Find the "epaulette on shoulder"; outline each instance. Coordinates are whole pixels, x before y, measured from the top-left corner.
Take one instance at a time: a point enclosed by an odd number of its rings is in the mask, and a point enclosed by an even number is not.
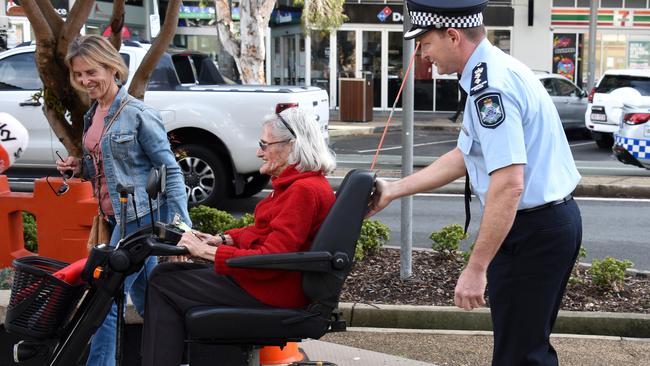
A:
[[[470,90],[470,97],[480,92],[488,87],[488,74],[487,65],[485,62],[481,62],[475,66],[472,72],[472,80]]]

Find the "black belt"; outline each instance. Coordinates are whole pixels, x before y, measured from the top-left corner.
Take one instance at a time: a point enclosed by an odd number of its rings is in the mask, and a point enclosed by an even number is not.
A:
[[[570,194],[565,197],[561,199],[543,204],[541,205],[530,208],[518,210],[517,213],[526,213],[540,210],[554,206],[568,202],[572,200],[573,196]]]

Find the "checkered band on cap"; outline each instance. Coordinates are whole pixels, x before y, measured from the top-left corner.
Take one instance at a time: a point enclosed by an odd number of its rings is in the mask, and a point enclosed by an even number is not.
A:
[[[447,16],[428,12],[416,11],[409,11],[412,24],[417,27],[426,28],[432,27],[441,28],[468,28],[477,27],[483,24],[483,14],[479,13],[461,16]]]

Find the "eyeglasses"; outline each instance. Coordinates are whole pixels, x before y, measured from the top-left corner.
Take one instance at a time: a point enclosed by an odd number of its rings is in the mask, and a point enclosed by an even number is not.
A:
[[[266,151],[268,147],[268,146],[281,143],[286,143],[292,140],[286,140],[271,142],[265,142],[261,140],[258,141],[259,147],[262,151]]]
[[[279,119],[287,129],[292,135],[295,138],[297,138],[295,131],[294,131],[282,116],[278,113],[277,115]]]
[[[46,176],[46,181],[48,185],[53,192],[56,196],[60,196],[68,192],[69,188],[69,186],[65,177],[63,177],[63,182],[59,187],[59,188],[55,190],[51,183],[49,181],[49,176],[50,175]]]
[[[72,169],[68,171],[62,172],[63,182],[59,187],[58,190],[55,190],[49,181],[49,176],[50,175],[46,176],[46,181],[48,185],[53,192],[56,196],[60,196],[64,194],[69,190],[69,186],[67,182],[67,179],[73,176],[73,174]],[[61,161],[65,161],[64,160],[57,150],[56,152],[55,150],[57,156],[58,156]]]

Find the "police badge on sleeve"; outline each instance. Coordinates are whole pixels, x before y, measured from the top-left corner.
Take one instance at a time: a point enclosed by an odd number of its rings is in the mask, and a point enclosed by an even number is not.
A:
[[[477,98],[474,103],[476,107],[481,126],[492,129],[498,127],[505,119],[505,111],[503,107],[502,99],[500,93],[488,93]]]

